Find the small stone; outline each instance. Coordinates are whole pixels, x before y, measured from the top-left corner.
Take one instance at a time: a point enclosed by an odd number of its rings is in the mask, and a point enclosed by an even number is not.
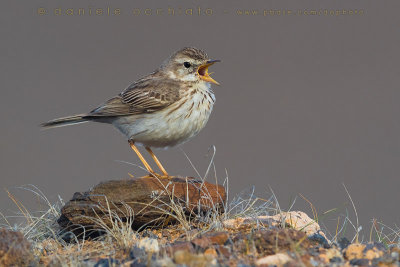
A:
[[[206,235],[207,239],[208,237],[212,243],[212,244],[223,245],[226,243],[229,238],[229,234],[226,232],[218,232],[214,233]]]
[[[120,265],[120,262],[118,260],[111,258],[103,258],[105,259],[101,259],[93,266],[96,267],[110,267]]]
[[[221,255],[226,258],[229,259],[231,255],[230,248],[231,247],[228,247],[219,245],[215,247],[217,248],[216,249],[219,255]]]
[[[175,255],[173,254],[177,251],[184,251],[187,253],[192,253],[194,252],[194,248],[191,242],[185,241],[179,241],[165,247],[166,250],[169,255]]]
[[[372,249],[370,249],[365,252],[365,258],[369,260],[374,260],[372,259],[378,258],[382,256],[383,256],[384,253],[381,251],[377,250],[374,248]]]
[[[347,248],[347,245],[348,247],[351,243],[347,238],[343,237],[344,238],[341,238],[338,242],[339,247],[343,250],[343,249]]]
[[[277,214],[284,217],[285,221],[285,223],[289,225],[293,228],[297,230],[305,232],[308,236],[318,233],[326,238],[324,233],[321,231],[320,227],[316,221],[310,218],[306,213],[299,211],[294,211],[285,213],[281,214]]]
[[[397,252],[391,252],[391,257],[397,260],[398,262],[399,260],[399,253]]]
[[[184,252],[186,251],[178,250],[180,251],[176,251],[173,256],[174,262],[177,264],[184,264],[188,261],[188,257],[189,253]]]
[[[397,253],[398,256],[400,253],[400,247],[396,246],[392,246],[391,248],[390,246],[390,253]]]
[[[192,239],[192,244],[196,247],[198,247],[204,249],[205,249],[212,245],[209,239],[205,237],[200,237],[202,238],[197,238],[193,240]]]
[[[193,244],[198,247],[205,249],[212,245],[222,245],[227,241],[229,237],[228,233],[224,232],[216,232],[218,233],[214,233],[202,236],[193,240],[192,241]]]
[[[29,241],[24,237],[22,233],[18,232],[11,231],[4,229],[0,229],[0,266],[28,266],[33,259],[33,254],[31,251],[31,245]]]
[[[359,259],[363,258],[363,251],[365,247],[365,245],[358,243],[353,243],[355,244],[351,244],[345,249],[344,254],[344,255],[346,259],[351,261],[353,259]]]
[[[339,252],[336,248],[332,248],[321,252],[319,256],[319,257],[323,259],[325,263],[333,262],[332,261],[332,259],[335,258],[339,258],[341,262],[342,256],[342,255],[340,251]]]
[[[325,238],[329,242],[325,235],[322,231],[318,223],[314,220],[309,217],[306,213],[299,211],[293,211],[289,212],[284,212],[271,216],[246,217],[242,217],[238,218],[225,220],[223,223],[224,227],[231,230],[239,230],[257,225],[262,225],[270,227],[268,228],[276,227],[280,227],[285,224],[292,228],[296,230],[301,231],[306,233],[306,235],[311,236],[317,233]]]
[[[307,238],[306,234],[303,232],[288,228],[283,229],[279,229],[261,230],[255,232],[249,236],[248,240],[254,243],[258,253],[262,253],[268,255],[276,254],[277,252],[289,250],[292,248],[293,244],[298,244],[299,248],[303,247],[307,247],[310,245],[310,241]]]
[[[217,251],[213,248],[207,248],[204,252],[205,255],[209,255],[214,257],[218,257]]]
[[[385,266],[398,267],[397,263],[397,259],[395,259],[389,255],[387,254],[385,254],[385,255],[379,258],[376,258],[371,261],[373,266],[379,266],[381,267]]]
[[[320,265],[321,264],[312,257],[310,257],[309,260],[309,262],[311,265],[316,267]],[[302,261],[305,262],[307,261]]]
[[[160,249],[158,243],[157,239],[147,238],[148,237],[141,239],[138,244],[138,247],[145,250],[148,253],[158,253]]]
[[[355,258],[355,259],[350,260],[350,262],[348,262],[352,265],[363,266],[368,266],[370,265],[370,261],[367,259],[359,259]]]
[[[41,245],[46,253],[52,253],[56,252],[59,248],[59,244],[53,239],[46,239],[44,240],[43,240]]]
[[[383,256],[386,250],[385,246],[381,243],[374,242],[372,243],[368,243],[364,249],[363,252],[365,256],[368,260],[372,260],[376,258],[379,258]]]
[[[341,263],[343,261],[342,257],[333,257],[330,259],[330,263]]]
[[[308,238],[311,242],[312,241],[316,242],[321,245],[325,248],[329,248],[330,246],[328,241],[325,236],[320,234],[321,233],[314,233],[314,234],[309,236]]]
[[[277,253],[277,254],[264,257],[259,259],[255,262],[256,266],[268,266],[272,265],[279,266],[283,265],[291,261],[291,259],[287,254],[281,253]]]
[[[146,254],[146,251],[144,249],[137,247],[139,246],[134,246],[130,252],[129,254],[129,258],[132,259],[138,259],[145,258]]]
[[[373,243],[368,243],[366,247],[366,250],[368,247],[368,249],[372,247],[376,248],[378,250],[382,251],[386,251],[386,248],[384,244],[379,242],[371,242]]]
[[[149,229],[145,229],[142,233],[142,237],[145,238],[145,237],[153,239],[157,239],[158,237],[154,232]]]
[[[130,267],[148,267],[148,265],[144,263],[134,261],[129,265],[127,267],[129,266]],[[114,267],[113,265],[112,267]]]
[[[216,264],[216,261],[213,256],[201,254],[196,254],[188,253],[184,251],[176,251],[174,254],[173,258],[175,263],[190,266],[203,267],[210,266]]]
[[[154,263],[154,266],[163,267],[174,267],[176,266],[173,262],[171,258],[168,257],[164,257],[164,258],[156,260]],[[153,266],[152,264],[151,266]]]

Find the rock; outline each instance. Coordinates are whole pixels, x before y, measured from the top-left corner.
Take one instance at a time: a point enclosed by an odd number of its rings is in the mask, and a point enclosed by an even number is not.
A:
[[[147,267],[147,265],[143,263],[138,263],[137,261],[133,260],[131,261],[127,261],[119,265],[117,265],[115,266],[122,267]],[[87,267],[89,267],[88,265]]]
[[[371,260],[376,259],[374,258],[379,258],[383,256],[386,249],[385,248],[383,244],[379,243],[368,243],[365,248],[364,247],[363,254],[364,254],[366,259]]]
[[[319,257],[324,260],[325,263],[334,262],[341,262],[343,261],[342,257],[342,253],[338,250],[335,248],[329,248],[331,249],[324,250],[323,249],[319,256]]]
[[[330,263],[339,263],[343,262],[343,258],[341,257],[334,257],[330,259]]]
[[[348,260],[349,260],[351,264],[356,265],[361,265],[365,263],[367,260],[367,262],[371,262],[372,260],[380,258],[384,256],[386,250],[383,244],[377,243],[370,243],[366,244],[354,243],[355,244],[350,244],[344,251],[344,257]]]
[[[46,256],[57,253],[62,247],[57,241],[51,238],[46,238],[48,239],[45,239],[40,242],[36,242],[32,244],[32,250],[34,255],[41,255]],[[41,263],[46,260],[41,259]],[[47,266],[46,264],[43,265]]]
[[[373,259],[371,264],[374,266],[378,266],[382,267],[385,266],[389,266],[398,267],[398,259],[397,255],[392,255],[386,254],[382,256],[383,257]]]
[[[346,238],[344,237],[342,238],[338,241],[338,244],[340,248],[340,249],[344,250],[342,249],[348,248],[346,247],[352,243]]]
[[[199,248],[205,249],[213,245],[223,245],[228,240],[229,236],[227,232],[216,232],[218,233],[213,233],[204,235],[193,240],[192,239],[192,243],[197,247],[201,247]]]
[[[215,233],[210,233],[203,236],[209,240],[210,240],[211,244],[216,245],[223,245],[226,243],[229,238],[229,234],[226,232],[213,232]]]
[[[187,253],[192,253],[195,251],[193,246],[191,242],[187,241],[179,241],[165,247],[166,250],[168,254],[172,256],[177,251],[183,251]]]
[[[320,226],[305,213],[300,211],[292,211],[290,212],[283,212],[279,214],[272,216],[245,217],[241,218],[231,219],[225,220],[223,223],[225,228],[233,230],[251,226],[257,224],[263,224],[270,227],[277,227],[282,226],[282,224],[286,225],[294,229],[305,232],[309,237],[315,234],[319,234],[329,242],[324,233],[321,231]]]
[[[139,239],[138,247],[141,249],[145,250],[145,252],[150,253],[158,253],[160,249],[158,243],[157,239],[147,238],[147,237],[140,240]]]
[[[292,211],[290,212],[286,212],[274,216],[276,220],[280,219],[280,222],[283,218],[284,219],[286,224],[295,229],[306,233],[306,235],[310,236],[316,233],[321,234],[326,240],[326,238],[325,234],[321,231],[319,224],[314,221],[316,220],[311,219],[306,213],[299,211]]]
[[[217,251],[213,248],[208,248],[204,251],[204,255],[210,255],[214,257],[218,257]]]
[[[140,248],[137,246],[133,246],[129,253],[129,258],[132,259],[137,259],[142,257],[146,255],[146,251],[145,253],[144,249]]]
[[[400,247],[396,246],[391,246],[389,252],[391,257],[397,259],[395,260],[400,261],[400,256],[399,258],[400,252]]]
[[[134,261],[132,262],[128,265],[126,266],[129,267],[127,266],[132,267],[148,267],[148,264]],[[118,265],[116,266],[111,266],[113,267],[117,267]]]
[[[310,243],[305,233],[292,229],[286,228],[284,229],[280,229],[260,230],[254,233],[249,236],[249,240],[253,241],[258,253],[263,253],[267,255],[275,254],[281,251],[291,250],[295,243],[298,248],[309,247]]]
[[[200,212],[206,212],[213,208],[222,214],[226,196],[225,190],[223,186],[211,184],[207,182],[202,182],[193,178],[175,178],[169,179],[145,178],[109,181],[101,183],[84,193],[75,193],[73,197],[61,210],[62,215],[58,220],[59,225],[67,231],[72,231],[77,234],[83,230],[104,228],[98,221],[101,220],[107,226],[112,226],[111,218],[119,217],[123,221],[133,218],[132,226],[134,230],[151,224],[153,227],[162,226],[169,223],[177,223],[174,218],[165,214],[177,207],[184,212],[185,216],[192,216]],[[170,204],[173,202],[175,207]]]
[[[321,232],[320,230],[319,233],[315,233],[312,235],[308,236],[308,240],[316,242],[321,245],[325,248],[330,248],[330,246],[329,242],[325,237],[325,236],[320,234]]]
[[[215,260],[214,256],[202,254],[193,254],[182,251],[176,251],[173,258],[175,263],[181,265],[191,266],[198,267],[205,267],[209,266],[216,265],[217,261]]]
[[[362,244],[358,243],[354,243],[349,245],[348,245],[346,249],[344,251],[344,255],[346,259],[350,261],[354,259],[359,259],[363,258],[363,250],[364,250],[366,246]]]
[[[120,265],[120,264],[119,260],[112,258],[103,258],[105,259],[101,259],[93,266],[96,267],[111,267]]]
[[[349,261],[350,265],[363,266],[370,266],[370,261],[367,259],[363,259],[355,258]]]
[[[34,257],[31,251],[31,245],[29,241],[24,237],[22,233],[18,232],[11,231],[4,229],[0,229],[0,266],[28,266],[32,261]]]
[[[155,260],[154,264],[150,265],[152,266],[163,267],[176,267],[176,266],[173,262],[171,258],[167,257],[163,257],[165,258]]]
[[[277,266],[281,266],[291,261],[291,258],[286,254],[282,253],[278,253],[278,254],[267,256],[259,259],[255,262],[256,266],[271,266],[269,265]]]
[[[231,252],[231,248],[228,246],[217,245],[216,248],[217,251],[219,255],[221,255],[226,258],[229,259],[232,254]]]

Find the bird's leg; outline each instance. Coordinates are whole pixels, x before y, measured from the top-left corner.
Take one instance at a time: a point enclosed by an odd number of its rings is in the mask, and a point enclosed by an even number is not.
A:
[[[134,151],[142,162],[145,167],[150,173],[154,175],[155,173],[140,152],[136,146],[135,147],[134,141],[130,140],[128,141],[130,145],[130,146]]]
[[[169,177],[169,175],[158,159],[151,149],[152,148],[146,147],[146,149],[152,158],[159,168],[163,174],[164,176]]]

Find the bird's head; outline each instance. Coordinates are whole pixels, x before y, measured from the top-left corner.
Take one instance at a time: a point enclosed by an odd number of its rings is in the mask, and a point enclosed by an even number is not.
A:
[[[176,52],[168,59],[161,66],[160,70],[168,75],[171,79],[177,79],[182,81],[203,82],[213,83],[219,85],[219,83],[212,78],[208,72],[208,68],[215,63],[221,60],[212,60],[208,58],[207,54],[203,51],[199,49],[191,47],[186,47]]]

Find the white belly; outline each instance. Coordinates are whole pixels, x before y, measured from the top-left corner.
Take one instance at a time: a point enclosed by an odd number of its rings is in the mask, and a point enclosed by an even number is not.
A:
[[[180,144],[195,136],[206,124],[212,111],[215,100],[214,96],[210,90],[209,93],[200,90],[193,95],[185,102],[184,98],[164,109],[153,113],[123,117],[113,122],[113,125],[123,133],[130,139],[137,143],[151,147],[161,147],[165,148]]]

